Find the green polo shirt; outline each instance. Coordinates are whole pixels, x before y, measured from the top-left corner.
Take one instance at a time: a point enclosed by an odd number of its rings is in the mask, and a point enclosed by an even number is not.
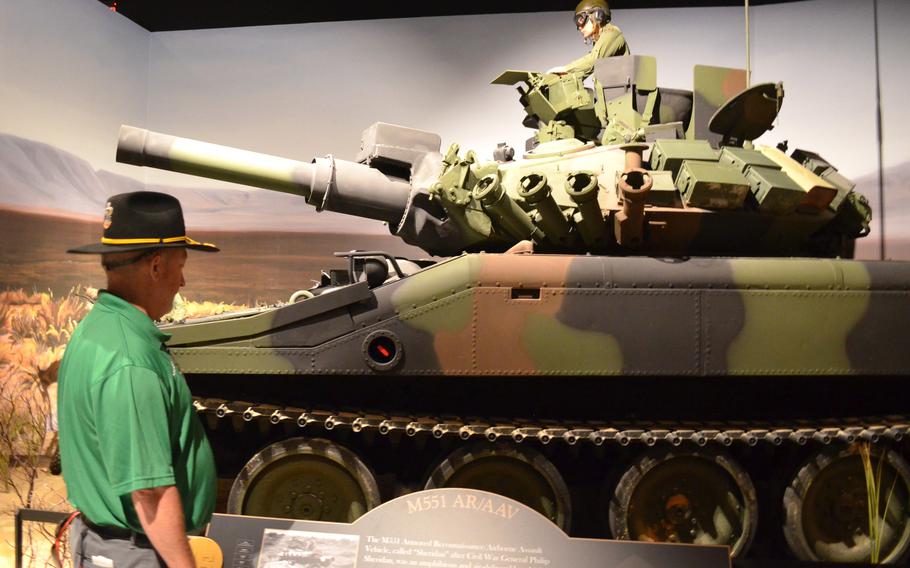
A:
[[[94,307],[77,327],[66,349],[59,373],[58,407],[60,450],[68,500],[95,524],[142,530],[131,500],[131,491],[171,485],[177,486],[182,502],[187,530],[195,530],[210,521],[215,501],[215,467],[212,451],[193,406],[191,394],[184,378],[163,345],[170,337],[158,329],[146,314],[115,295],[102,291]]]

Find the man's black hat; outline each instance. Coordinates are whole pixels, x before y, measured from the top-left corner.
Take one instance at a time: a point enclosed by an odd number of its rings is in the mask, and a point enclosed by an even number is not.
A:
[[[177,199],[167,194],[145,191],[140,191],[115,195],[109,198],[104,211],[103,234],[100,242],[70,249],[66,252],[85,254],[100,254],[126,252],[160,248],[178,248],[182,247],[209,252],[215,252],[219,250],[214,244],[197,242],[186,235],[185,226],[181,206]]]

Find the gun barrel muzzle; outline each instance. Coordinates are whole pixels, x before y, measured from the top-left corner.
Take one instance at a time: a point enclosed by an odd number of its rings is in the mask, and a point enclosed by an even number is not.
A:
[[[303,197],[318,210],[328,210],[387,222],[396,228],[407,210],[410,187],[407,182],[390,178],[381,172],[365,165],[329,157],[317,159],[310,163],[155,132],[130,126],[121,126],[116,158],[118,162],[151,167],[293,194]]]
[[[265,154],[178,137],[125,125],[121,127],[116,156],[118,162],[150,167],[290,193],[308,198],[314,171],[312,164]]]

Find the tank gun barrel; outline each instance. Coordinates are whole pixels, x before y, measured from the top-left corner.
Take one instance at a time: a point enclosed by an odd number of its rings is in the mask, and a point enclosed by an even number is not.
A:
[[[365,165],[332,158],[316,158],[310,163],[164,134],[125,125],[121,127],[116,156],[118,162],[194,175],[298,195],[320,210],[328,210],[387,222],[392,227],[397,227],[405,214],[411,189],[407,182],[395,179]]]

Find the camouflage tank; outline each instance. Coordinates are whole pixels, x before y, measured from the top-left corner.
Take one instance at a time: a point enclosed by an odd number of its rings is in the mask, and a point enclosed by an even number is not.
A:
[[[793,557],[814,561],[902,561],[910,547],[910,469],[907,464],[910,280],[910,263],[851,261],[854,240],[869,232],[870,208],[848,180],[816,153],[751,143],[772,125],[784,97],[780,84],[746,85],[743,70],[696,66],[693,92],[657,88],[655,59],[631,55],[604,60],[595,69],[604,91],[592,97],[579,76],[506,71],[494,83],[516,84],[534,134],[521,160],[502,144],[488,163],[454,145],[442,153],[437,134],[378,122],[365,131],[357,163],[326,157],[304,163],[123,126],[117,160],[297,194],[316,208],[385,221],[392,233],[442,259],[406,259],[371,250],[346,253],[348,269],[325,272],[319,286],[293,293],[288,303],[168,325],[169,347],[186,376],[216,451],[231,513],[349,522],[384,500],[424,488],[455,486],[488,490],[523,501],[572,535],[728,545],[735,557]]]

